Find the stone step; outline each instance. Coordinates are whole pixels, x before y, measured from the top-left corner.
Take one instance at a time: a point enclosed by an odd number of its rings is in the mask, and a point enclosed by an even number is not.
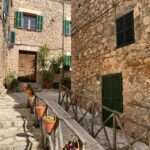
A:
[[[24,133],[24,130],[19,128],[11,127],[12,128],[4,129],[0,129],[0,150],[3,146],[3,149],[8,149],[11,144],[12,147],[10,148],[18,146],[18,142],[19,143],[22,143],[20,144],[19,145],[22,145],[20,146],[26,145],[27,141],[27,134],[29,138],[29,139],[33,145],[33,148],[37,148],[40,142],[40,130],[38,129],[30,129],[31,132]]]
[[[6,128],[16,127],[18,128],[21,127],[19,128],[23,127],[24,121],[22,120],[19,121],[15,120],[16,121],[13,120],[11,121],[0,121],[0,129],[6,129],[4,128],[8,129]],[[29,128],[33,126],[34,122],[35,121],[29,120],[27,122],[27,127]]]
[[[7,95],[3,95],[5,96],[0,96],[0,150],[22,150],[26,149],[28,138],[30,142],[31,140],[32,146],[32,150],[42,150],[39,148],[40,142],[40,136],[41,138],[40,132],[41,134],[40,129],[37,129],[33,126],[35,119],[34,115],[30,113],[30,109],[27,109],[26,106],[26,97],[24,97],[24,99],[19,98],[19,99],[14,98]],[[26,123],[26,132],[24,132],[24,119]]]
[[[3,109],[1,109],[0,113],[1,119],[0,117],[0,122],[9,121],[13,122],[11,121],[18,122],[23,122],[23,120],[22,115],[28,122],[28,120],[33,121],[34,121],[34,114],[33,116],[30,112],[30,110],[26,110],[22,109],[14,111],[15,110],[7,109],[1,110]]]
[[[11,139],[6,139],[5,142],[5,144],[0,145],[0,150],[25,150],[27,148],[27,144],[26,141],[18,141]],[[42,150],[42,148],[40,148],[40,143],[39,142],[36,142],[32,143],[32,150]],[[8,143],[10,144],[7,144]]]

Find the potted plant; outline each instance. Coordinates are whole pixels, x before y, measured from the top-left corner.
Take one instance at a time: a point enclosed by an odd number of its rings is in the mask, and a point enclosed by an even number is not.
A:
[[[28,84],[26,83],[21,83],[20,86],[21,91],[25,92],[27,90],[28,86]]]
[[[48,62],[47,64],[48,60],[48,52],[49,50],[46,44],[42,46],[41,45],[40,50],[38,54],[38,62],[39,68],[41,75],[41,83],[43,86],[43,81],[45,80],[43,80],[45,72],[47,72],[48,68]]]
[[[52,87],[52,84],[54,76],[53,72],[48,71],[44,71],[43,74],[43,87],[48,89]]]
[[[16,78],[15,73],[10,73],[6,76],[5,81],[5,87],[9,90],[11,90],[16,92],[20,91],[19,82],[17,79],[17,76]]]
[[[44,116],[46,117],[43,117],[44,128],[45,128],[46,133],[51,134],[56,125],[57,120],[56,117],[48,116]]]
[[[49,70],[50,70],[56,74],[59,74],[60,72],[60,66],[62,62],[62,58],[64,57],[60,56],[56,58],[54,58],[50,61],[50,65]]]
[[[29,85],[28,85],[25,90],[26,93],[28,97],[35,95],[34,94],[34,92],[31,86]]]
[[[46,110],[46,104],[42,103],[43,102],[38,102],[35,107],[35,111],[37,115],[38,119],[42,119],[42,117],[43,117]]]
[[[27,84],[23,85],[22,90],[24,90],[25,94],[26,92],[27,98],[27,107],[30,107],[31,108],[31,112],[32,111],[34,103],[35,97],[34,91],[33,90],[31,86],[29,85],[25,85]]]

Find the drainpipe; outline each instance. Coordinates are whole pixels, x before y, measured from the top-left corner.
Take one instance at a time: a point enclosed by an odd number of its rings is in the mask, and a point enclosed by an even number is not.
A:
[[[62,20],[62,58],[63,56],[62,63],[61,76],[61,82],[63,80],[64,76],[64,39],[65,41],[64,34],[64,16],[65,12],[64,14],[65,8],[64,9],[65,4],[65,0],[63,0],[62,5],[63,9]]]
[[[59,83],[59,94],[58,103],[61,104],[60,99],[60,94],[62,83],[62,81],[64,77],[64,38],[65,40],[64,35],[64,9],[65,11],[64,6],[65,0],[63,0],[62,3],[62,12],[63,10],[62,19],[62,62],[60,67],[61,73],[61,75]]]

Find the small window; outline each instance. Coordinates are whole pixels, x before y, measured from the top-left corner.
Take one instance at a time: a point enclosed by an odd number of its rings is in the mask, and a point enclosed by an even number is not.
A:
[[[23,14],[23,28],[29,30],[34,30],[35,32],[36,28],[36,16],[29,15],[27,14]]]
[[[133,11],[121,17],[116,20],[116,24],[117,38],[117,47],[121,47],[127,45],[128,45],[135,42],[134,29],[134,22]]]
[[[15,13],[14,24],[15,28],[20,29],[25,29],[31,31],[42,32],[43,28],[43,16],[41,16],[37,15],[24,12],[22,12],[16,11]]]

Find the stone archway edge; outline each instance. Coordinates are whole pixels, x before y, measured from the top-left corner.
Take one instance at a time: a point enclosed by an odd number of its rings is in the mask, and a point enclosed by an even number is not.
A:
[[[51,101],[47,99],[39,94],[37,94],[38,97],[42,99],[59,119],[63,120],[68,127],[69,128],[78,136],[83,143],[84,147],[84,150],[105,150],[98,142],[87,133],[87,131],[80,126],[68,113],[64,111],[64,109],[55,102],[53,101]]]

